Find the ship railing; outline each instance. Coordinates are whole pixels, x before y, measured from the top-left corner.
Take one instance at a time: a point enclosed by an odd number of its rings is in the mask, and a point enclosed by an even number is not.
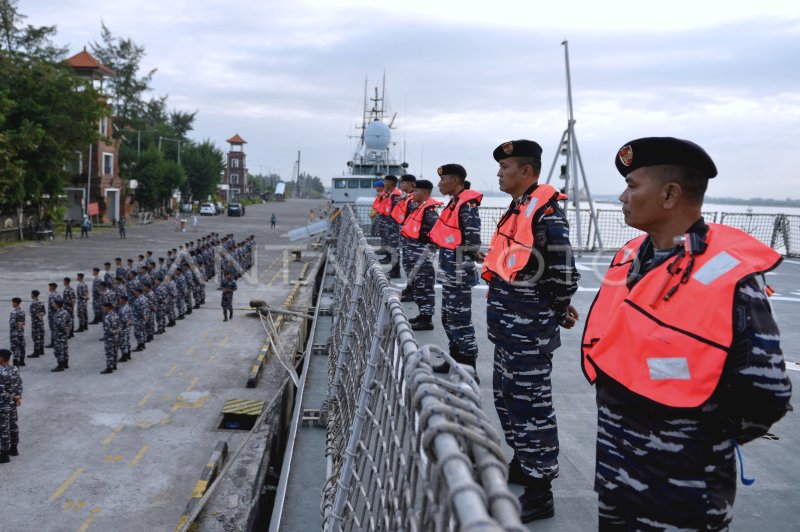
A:
[[[744,231],[787,257],[800,257],[800,215],[793,214],[710,211],[704,211],[702,214],[706,222],[714,222],[728,225]],[[641,232],[625,224],[624,217],[620,209],[596,209],[597,223],[590,216],[589,208],[581,210],[581,235],[576,234],[576,217],[574,209],[567,209],[567,217],[570,227],[570,240],[574,249],[582,251],[616,251],[631,239],[641,234]],[[485,246],[490,242],[497,224],[505,211],[506,207],[480,207],[481,227],[481,239]],[[370,215],[371,205],[353,205],[354,210],[364,232],[369,234],[372,219]],[[601,236],[602,247],[598,243],[597,234]]]
[[[329,387],[324,412],[327,429],[327,474],[321,506],[324,530],[399,530],[422,531],[467,530],[526,530],[520,522],[518,500],[508,488],[501,436],[483,410],[478,386],[468,369],[455,363],[443,349],[434,345],[420,346],[404,313],[398,291],[390,285],[361,227],[362,219],[347,205],[333,222],[327,267],[336,273],[333,307],[333,330],[328,347]],[[437,355],[449,361],[454,369],[445,377],[432,373],[432,364]]]

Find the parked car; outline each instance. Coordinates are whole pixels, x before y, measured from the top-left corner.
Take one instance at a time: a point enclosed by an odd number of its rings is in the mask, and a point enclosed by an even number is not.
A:
[[[245,212],[245,209],[243,205],[238,203],[230,203],[228,206],[227,216],[244,216]]]
[[[211,203],[201,203],[199,211],[200,215],[215,215],[217,211],[216,206]]]
[[[225,207],[223,203],[221,202],[215,202],[214,204],[216,208],[216,214],[223,214],[225,211]]]

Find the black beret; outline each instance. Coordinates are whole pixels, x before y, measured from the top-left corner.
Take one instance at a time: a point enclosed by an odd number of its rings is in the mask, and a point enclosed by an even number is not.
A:
[[[108,283],[105,281],[101,281],[99,284],[99,286],[108,286]]]
[[[110,262],[106,262],[105,261],[104,266],[111,266],[111,263]]]
[[[12,303],[16,303],[18,304],[22,302],[21,298],[17,297],[13,297],[15,298],[12,298]]]
[[[151,282],[147,281],[143,283],[144,287],[152,287],[152,286]]]
[[[411,174],[405,174],[400,177],[400,181],[403,182],[410,182],[415,183],[417,180],[415,176]]]
[[[34,296],[39,296],[40,294],[41,293],[37,290],[32,290],[31,294]]]
[[[94,267],[93,270],[93,272],[98,272],[101,270],[97,267]]]
[[[449,175],[455,175],[461,177],[462,179],[467,177],[467,173],[463,166],[456,164],[447,164],[440,166],[437,170],[438,176]]]
[[[134,292],[137,293],[142,293],[143,291],[142,287],[137,286],[137,287],[134,288]]]
[[[102,307],[113,308],[113,304],[110,302],[103,302],[102,305]]]
[[[64,277],[63,281],[67,283],[70,283],[71,282],[71,278],[69,277]]]
[[[53,298],[53,303],[59,305],[63,305],[63,299],[61,296],[57,296]]]
[[[49,287],[53,287],[57,288],[58,285],[56,283],[52,282],[48,284]]]
[[[127,260],[128,263],[132,263],[133,261],[133,259],[129,258]]]
[[[523,139],[505,142],[498,146],[493,152],[493,158],[497,161],[510,157],[529,157],[535,159],[541,160],[542,150],[541,146],[537,142]]]
[[[84,276],[84,274],[82,273],[78,273],[76,274],[77,278],[82,279]]]
[[[121,257],[117,257],[113,260],[118,261],[122,261]]]
[[[417,181],[416,182],[416,187],[417,189],[428,190],[432,190],[433,188],[433,184],[431,181],[422,179]]]
[[[708,179],[717,176],[717,170],[713,161],[703,148],[690,141],[671,137],[647,137],[630,141],[618,150],[615,159],[616,167],[622,176],[626,176],[638,168],[656,165],[675,165],[687,167],[697,170]]]
[[[386,181],[391,181],[397,184],[398,180],[397,176],[391,175],[386,175],[383,180]]]

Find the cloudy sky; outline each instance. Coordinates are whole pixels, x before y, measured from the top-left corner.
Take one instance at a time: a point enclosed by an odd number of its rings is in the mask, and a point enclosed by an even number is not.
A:
[[[500,3],[435,0],[364,1],[360,0],[225,1],[199,0],[25,0],[18,7],[32,25],[58,25],[57,41],[75,52],[99,38],[101,19],[115,35],[132,38],[147,49],[145,68],[158,68],[153,84],[155,94],[169,94],[169,106],[198,113],[192,138],[209,138],[221,146],[237,131],[245,140],[250,172],[275,172],[290,176],[297,151],[302,150],[302,169],[323,179],[342,174],[355,147],[351,136],[360,120],[365,77],[372,88],[386,72],[387,105],[399,114],[394,138],[398,155],[410,163],[410,172],[431,178],[439,164],[457,162],[464,165],[475,188],[497,191],[496,164],[490,154],[500,142],[517,138],[535,139],[543,146],[545,174],[567,121],[563,39],[569,43],[577,137],[593,194],[619,193],[623,184],[612,163],[616,151],[625,141],[642,136],[676,136],[693,140],[708,150],[721,172],[708,188],[711,196],[800,198],[800,1],[761,0],[757,2],[687,1],[577,1],[545,2],[509,0]]]

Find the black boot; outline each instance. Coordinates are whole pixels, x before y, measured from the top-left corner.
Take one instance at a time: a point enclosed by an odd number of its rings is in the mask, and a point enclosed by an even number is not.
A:
[[[403,302],[412,302],[414,301],[413,294],[413,289],[411,286],[407,286],[402,292],[401,294],[400,301]]]
[[[175,319],[180,320],[181,320],[185,319],[184,315],[180,315]]]
[[[40,355],[38,351],[37,350],[33,350],[35,351],[29,355],[28,354],[28,358],[38,358]]]
[[[19,454],[17,446],[17,444],[11,444],[8,453],[11,456],[18,456]]]
[[[65,369],[69,369],[68,358],[65,358],[63,364],[63,368]]]
[[[53,348],[53,346],[52,341],[51,343],[45,346],[45,348]]]
[[[522,522],[526,523],[537,520],[550,518],[554,516],[554,504],[552,492],[549,480],[537,479],[529,479],[528,485],[525,489],[524,493],[519,497],[521,508],[520,517]]]
[[[65,370],[63,363],[59,362],[56,368],[51,369],[51,372],[60,372]]]
[[[389,272],[388,275],[389,278],[400,278],[401,276],[399,263],[393,266]]]
[[[426,315],[420,315],[415,323],[413,323],[411,327],[413,331],[424,331],[433,330],[434,326],[432,320],[432,316]]]
[[[174,320],[172,321],[170,321],[167,325],[167,327],[174,327],[176,324]]]
[[[100,374],[109,374],[113,373],[113,369],[111,367],[107,367],[107,368],[100,372]]]
[[[408,319],[408,322],[413,325],[415,323],[422,317],[422,314],[420,314],[416,316],[416,317]]]
[[[135,352],[140,352],[144,350],[145,348],[144,344],[140,343],[138,343],[136,348],[132,351]]]
[[[9,463],[10,461],[9,454],[8,456],[8,451],[0,451],[0,463]]]
[[[148,342],[152,342],[154,338],[153,335],[147,335],[146,340]]]
[[[521,485],[525,485],[529,482],[529,477],[525,473],[517,456],[515,453],[511,461],[508,465],[508,483],[512,483]]]

